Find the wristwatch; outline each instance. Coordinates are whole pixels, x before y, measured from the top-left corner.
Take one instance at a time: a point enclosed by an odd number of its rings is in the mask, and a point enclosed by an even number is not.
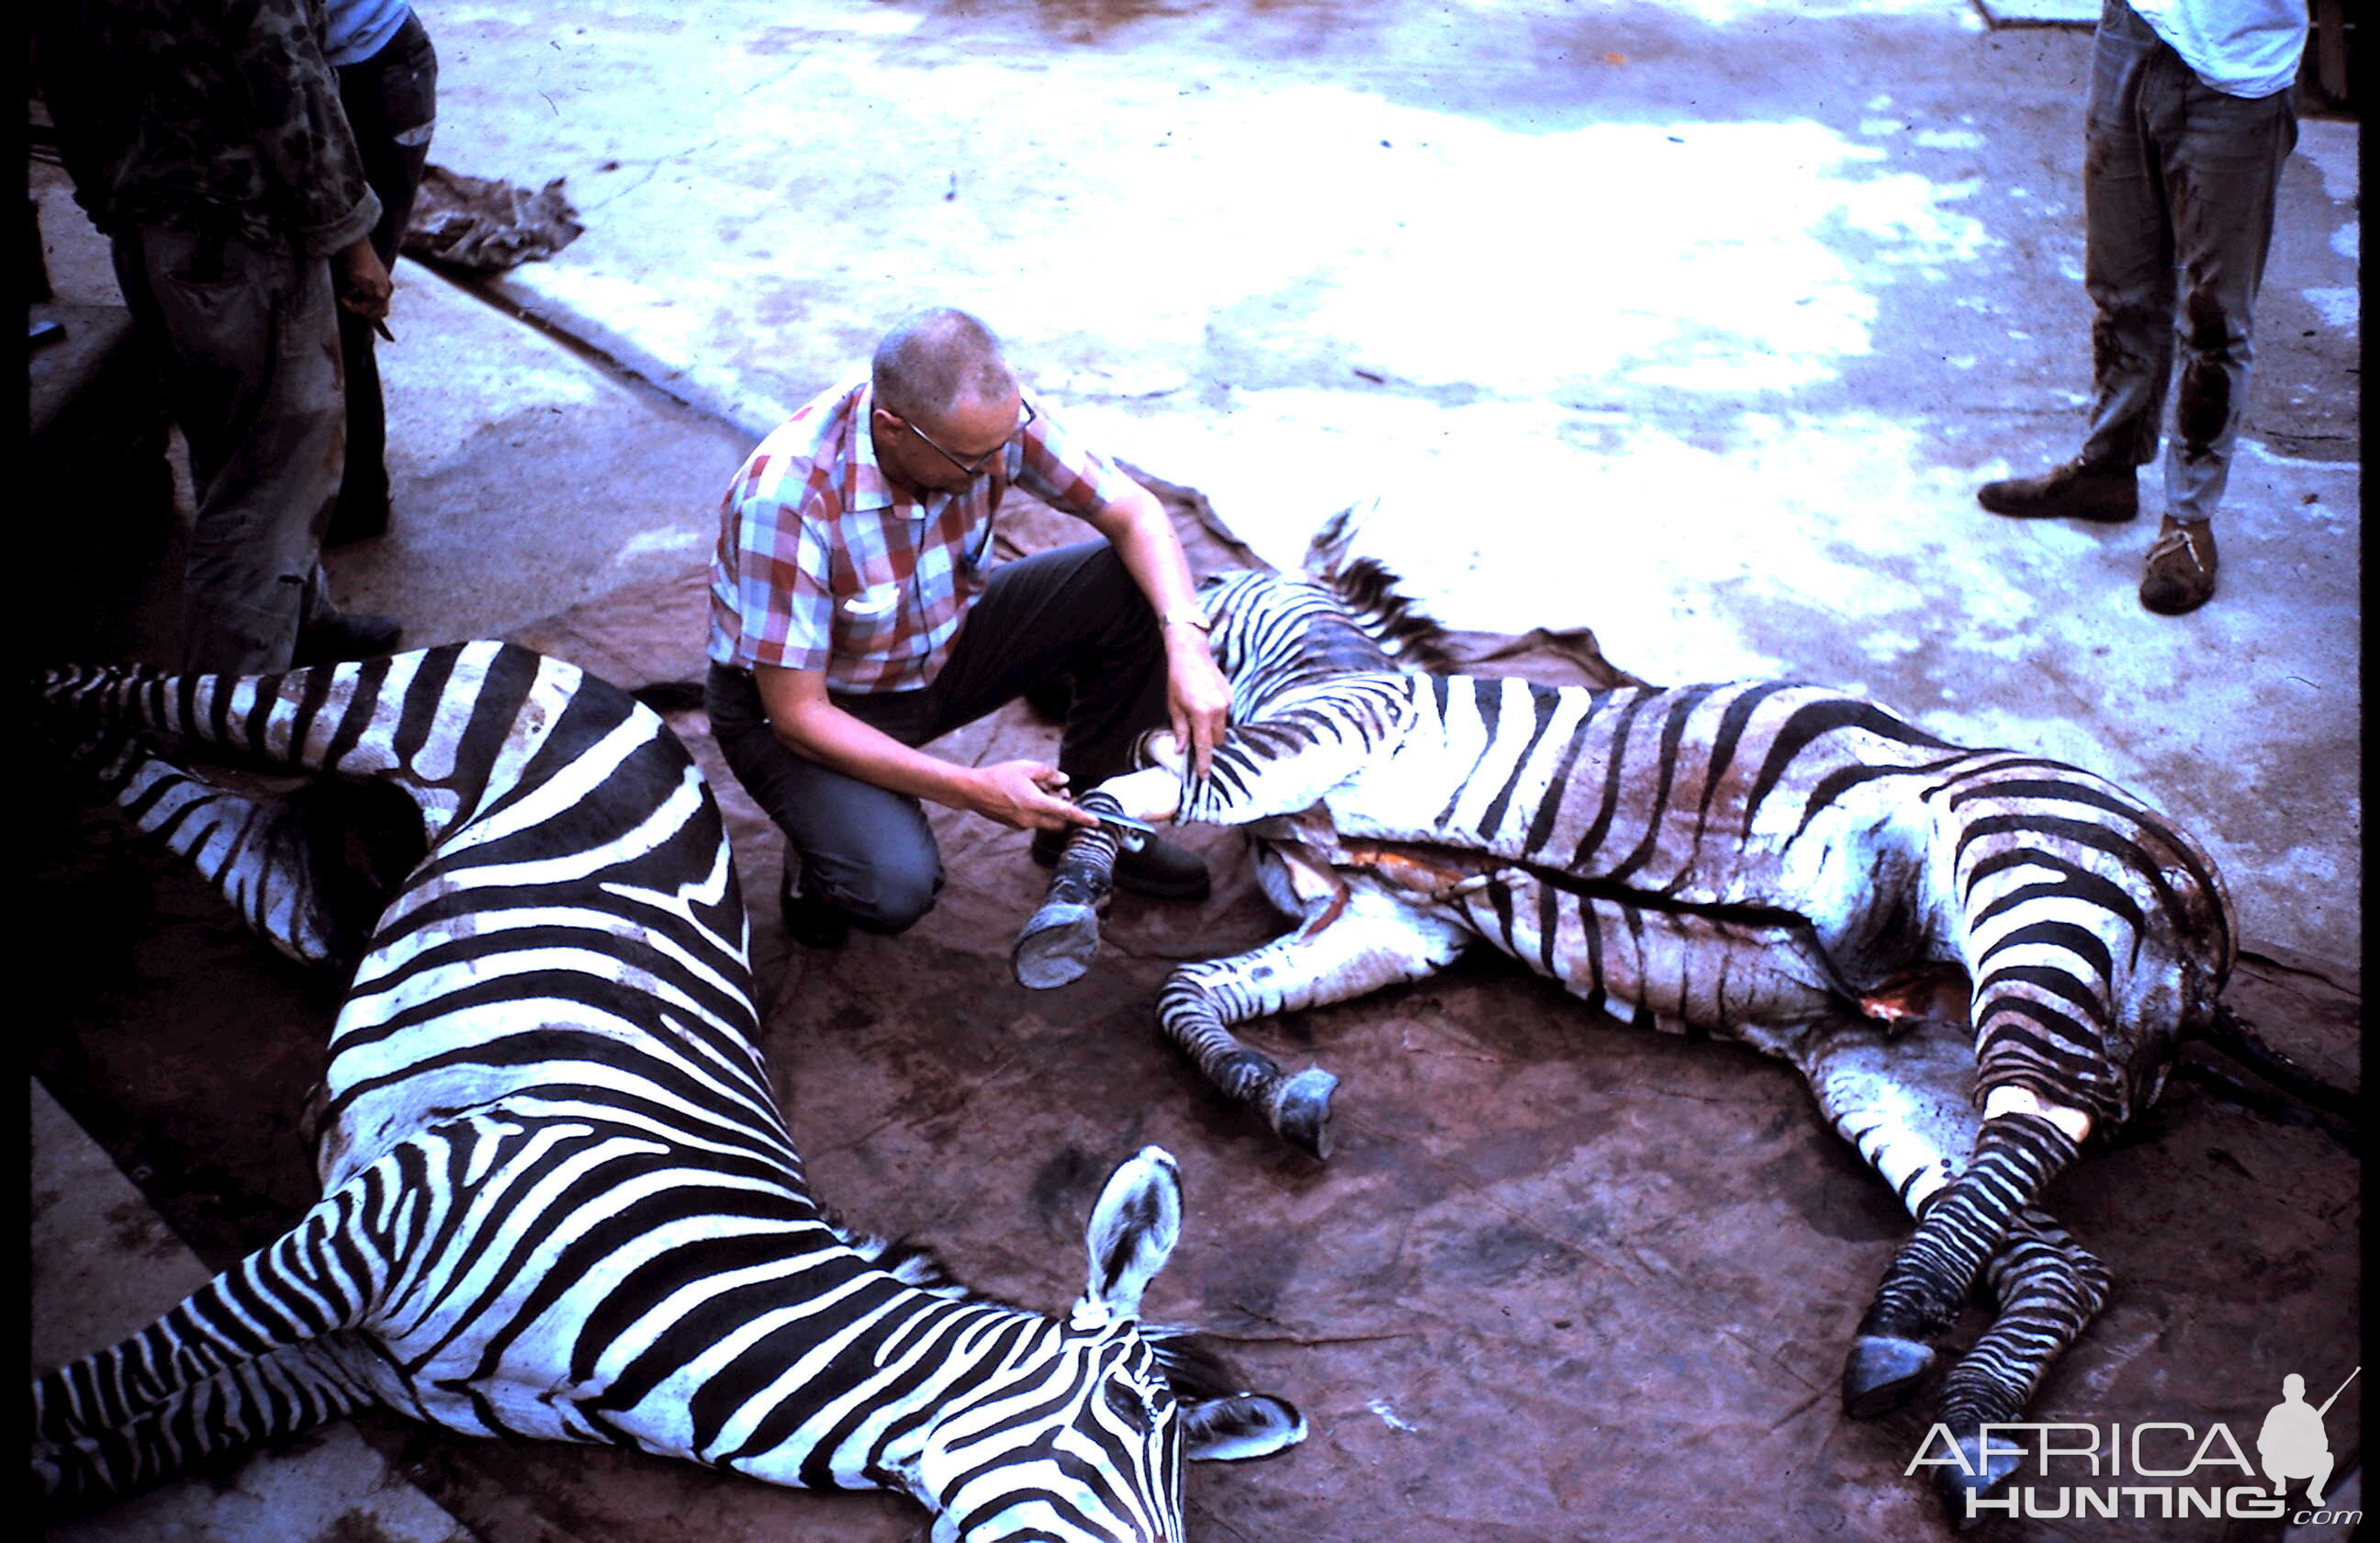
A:
[[[1179,625],[1191,626],[1203,633],[1211,632],[1211,623],[1195,604],[1185,604],[1168,611],[1160,618],[1160,626],[1168,626]]]

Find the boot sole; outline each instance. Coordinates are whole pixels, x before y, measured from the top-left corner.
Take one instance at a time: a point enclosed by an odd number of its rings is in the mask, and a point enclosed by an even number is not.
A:
[[[2014,506],[1985,501],[1979,495],[1978,504],[1987,512],[2002,517],[2020,518],[2058,518],[2075,519],[2092,523],[2115,524],[2129,522],[2138,517],[2137,506],[2128,509],[2118,507],[2080,508],[2074,507],[2039,508]]]

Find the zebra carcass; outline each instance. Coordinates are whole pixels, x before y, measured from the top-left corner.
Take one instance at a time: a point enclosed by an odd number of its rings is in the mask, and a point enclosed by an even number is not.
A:
[[[759,1053],[745,911],[718,808],[689,755],[654,711],[567,662],[485,641],[249,679],[94,668],[53,673],[42,693],[136,823],[186,857],[285,954],[353,971],[331,1036],[318,1157],[323,1197],[292,1229],[128,1340],[37,1379],[31,1465],[53,1502],[88,1503],[221,1452],[375,1404],[468,1434],[622,1444],[783,1485],[905,1491],[934,1512],[934,1538],[1177,1539],[1181,1458],[1256,1456],[1299,1440],[1304,1422],[1285,1402],[1242,1391],[1197,1341],[1139,1321],[1139,1299],[1180,1235],[1177,1165],[1153,1147],[1118,1167],[1089,1217],[1085,1289],[1066,1314],[1037,1315],[971,1294],[920,1249],[850,1231],[811,1195]],[[380,885],[335,872],[337,820],[211,786],[153,747],[148,730],[185,736],[259,764],[376,790]]]
[[[1020,981],[1043,988],[1077,977],[1092,957],[1109,864],[1134,820],[1243,824],[1254,834],[1260,883],[1295,927],[1258,950],[1172,971],[1159,997],[1160,1022],[1215,1084],[1317,1157],[1328,1156],[1333,1077],[1317,1067],[1291,1075],[1232,1035],[1232,1025],[1428,977],[1475,943],[1494,948],[1619,1018],[1732,1038],[1797,1065],[1832,1123],[1918,1217],[1857,1330],[1842,1379],[1849,1412],[1871,1417],[1905,1403],[1931,1373],[1932,1347],[1981,1277],[1999,1306],[1992,1328],[1942,1380],[1938,1406],[1961,1456],[1944,1481],[1954,1516],[2014,1465],[1981,1452],[1982,1426],[2017,1418],[2049,1365],[2102,1306],[2107,1275],[2036,1202],[2092,1132],[2113,1130],[2155,1098],[2184,1036],[2216,1031],[2235,948],[2231,905],[2213,861],[2186,833],[2107,780],[2034,755],[1951,746],[1873,703],[1808,686],[1762,681],[1595,690],[1452,674],[1439,632],[1376,564],[1345,560],[1343,524],[1319,537],[1306,582],[1245,571],[1214,577],[1202,589],[1217,658],[1234,686],[1233,727],[1200,777],[1161,735],[1144,746],[1143,767],[1083,797],[1111,822],[1075,835],[1013,955]]]

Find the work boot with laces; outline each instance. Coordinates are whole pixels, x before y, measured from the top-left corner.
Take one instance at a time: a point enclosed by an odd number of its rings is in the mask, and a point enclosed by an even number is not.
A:
[[[2144,575],[2139,593],[2143,607],[2159,614],[2181,614],[2194,610],[2210,599],[2216,587],[2217,555],[2210,520],[2180,521],[2168,515],[2164,516],[2159,536],[2147,553]]]
[[[2036,477],[1989,481],[1977,491],[1978,503],[1988,512],[2010,517],[2068,517],[2100,523],[2118,523],[2134,518],[2138,511],[2136,469],[2131,466],[2095,465],[2076,459]]]

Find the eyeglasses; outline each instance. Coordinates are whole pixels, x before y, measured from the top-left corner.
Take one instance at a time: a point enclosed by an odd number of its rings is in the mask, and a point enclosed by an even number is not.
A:
[[[921,441],[968,477],[974,477],[1001,457],[1020,434],[1035,421],[1038,415],[1030,402],[1024,403],[1024,416],[1015,429],[993,450],[970,461],[960,457],[937,443],[913,422],[904,418],[905,426]]]

